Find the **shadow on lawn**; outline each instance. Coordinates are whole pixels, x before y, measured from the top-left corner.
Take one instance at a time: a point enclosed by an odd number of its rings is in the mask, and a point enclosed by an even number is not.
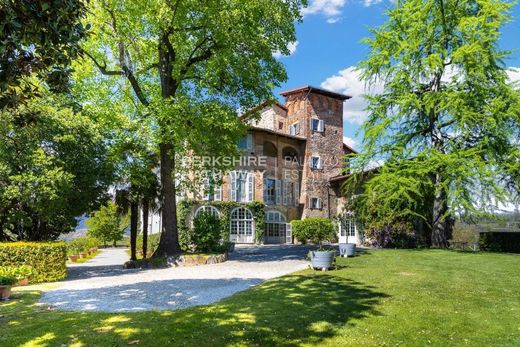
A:
[[[240,344],[255,345],[295,346],[304,343],[315,344],[335,335],[338,329],[348,324],[356,324],[351,320],[379,314],[373,307],[386,295],[354,281],[332,277],[325,273],[305,276],[290,276],[274,280],[235,295],[210,306],[202,306],[176,311],[159,311],[128,313],[90,313],[50,311],[42,307],[35,308],[30,305],[38,298],[33,292],[11,302],[9,312],[0,319],[0,328],[4,331],[6,322],[10,321],[6,336],[0,339],[12,345],[39,343],[53,345],[81,342],[87,345],[117,345],[138,344],[142,346],[181,345],[215,346]]]

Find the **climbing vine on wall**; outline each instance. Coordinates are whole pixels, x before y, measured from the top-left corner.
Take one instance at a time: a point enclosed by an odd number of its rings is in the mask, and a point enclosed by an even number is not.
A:
[[[233,209],[237,207],[244,207],[249,209],[253,214],[255,225],[255,239],[256,243],[260,243],[263,239],[265,218],[265,207],[264,203],[255,201],[246,203],[234,202],[212,201],[199,201],[186,199],[179,202],[178,205],[179,237],[181,245],[183,249],[188,249],[191,243],[191,221],[192,215],[199,206],[213,206],[219,210],[222,229],[222,238],[225,240],[229,240],[230,217]]]

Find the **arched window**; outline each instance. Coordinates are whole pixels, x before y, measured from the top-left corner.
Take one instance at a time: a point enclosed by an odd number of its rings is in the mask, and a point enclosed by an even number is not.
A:
[[[274,211],[267,211],[266,216],[264,235],[266,243],[274,243],[279,244],[288,242],[288,238],[287,227],[286,218],[281,212],[273,210]]]
[[[285,217],[281,212],[277,211],[267,211],[266,214],[266,222],[269,223],[286,223],[286,219]]]
[[[232,210],[230,218],[230,241],[240,243],[254,243],[254,218],[252,213],[248,208],[239,207]]]
[[[194,214],[195,218],[199,213],[204,212],[205,212],[209,213],[214,216],[218,217],[220,216],[220,212],[219,211],[216,207],[212,206],[201,206],[197,208]]]
[[[282,155],[285,161],[296,162],[298,161],[298,152],[292,147],[284,147],[282,151]]]
[[[263,147],[263,154],[266,156],[273,157],[277,157],[278,154],[276,146],[271,142],[267,141],[265,141]]]

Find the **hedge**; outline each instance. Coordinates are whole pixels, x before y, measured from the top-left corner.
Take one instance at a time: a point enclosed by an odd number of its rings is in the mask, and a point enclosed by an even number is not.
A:
[[[481,232],[480,237],[479,244],[480,250],[487,251],[501,252],[520,253],[520,232]]]
[[[64,242],[13,242],[9,243],[0,243],[0,266],[15,266],[27,265],[35,268],[35,274],[29,277],[29,282],[34,283],[56,281],[64,279],[67,275],[66,260],[66,246]]]

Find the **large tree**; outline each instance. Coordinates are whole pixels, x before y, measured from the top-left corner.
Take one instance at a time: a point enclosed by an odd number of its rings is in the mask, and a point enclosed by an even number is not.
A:
[[[111,178],[112,167],[107,160],[107,148],[103,134],[87,113],[74,111],[67,101],[54,95],[47,94],[43,97],[33,98],[15,108],[8,108],[0,111],[0,239],[15,240],[53,240],[62,233],[71,232],[77,223],[75,218],[98,206],[105,196]]]
[[[176,206],[177,185],[180,169],[185,166],[179,161],[188,154],[203,154],[236,153],[236,140],[245,129],[238,121],[237,111],[251,108],[272,96],[271,89],[286,78],[284,67],[271,55],[276,51],[288,53],[287,45],[295,39],[294,22],[300,19],[300,9],[305,0],[230,0],[179,0],[131,1],[100,0],[92,1],[90,22],[92,26],[91,40],[84,46],[84,55],[92,60],[102,74],[123,82],[133,90],[132,102],[137,109],[136,115],[153,123],[157,138],[160,160],[162,231],[160,243],[154,256],[175,255],[181,252],[178,240]]]
[[[518,190],[512,175],[514,171],[512,163],[518,161],[518,141],[520,130],[520,106],[518,90],[510,84],[503,60],[509,53],[499,48],[500,28],[509,20],[512,3],[494,0],[407,0],[398,2],[389,12],[386,24],[372,30],[372,37],[365,40],[370,50],[368,57],[361,65],[364,79],[369,83],[384,83],[383,92],[368,97],[368,119],[362,127],[364,134],[364,153],[353,161],[360,168],[381,159],[386,165],[366,182],[364,200],[369,203],[376,195],[379,199],[378,206],[386,210],[385,216],[422,215],[432,227],[431,242],[434,247],[446,247],[451,231],[452,216],[484,212],[500,201],[508,201],[507,187]],[[420,201],[431,196],[431,213],[418,213],[417,205],[426,206]]]

